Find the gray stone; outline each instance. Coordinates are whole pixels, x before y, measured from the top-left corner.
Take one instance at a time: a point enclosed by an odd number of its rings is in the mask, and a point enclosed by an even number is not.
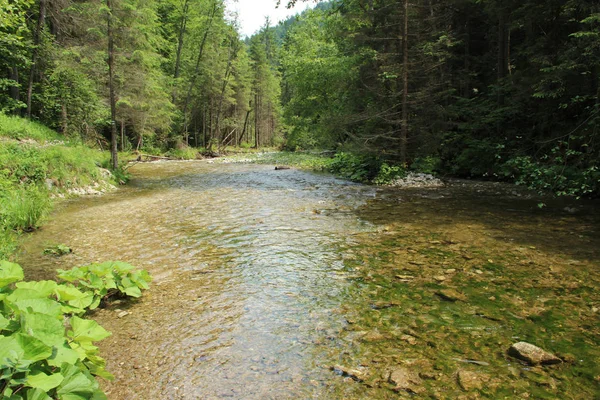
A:
[[[525,361],[532,365],[542,365],[557,364],[562,362],[562,360],[556,356],[532,344],[525,342],[519,342],[512,345],[508,350],[508,354],[512,356]]]

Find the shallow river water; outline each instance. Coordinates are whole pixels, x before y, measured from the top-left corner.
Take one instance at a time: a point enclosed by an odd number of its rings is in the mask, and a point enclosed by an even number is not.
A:
[[[129,185],[101,198],[84,198],[65,202],[55,211],[50,222],[25,242],[19,259],[29,278],[53,278],[55,269],[119,259],[150,271],[155,280],[139,302],[114,304],[92,316],[114,334],[99,344],[115,381],[102,383],[110,399],[213,399],[388,398],[410,396],[441,398],[595,398],[600,392],[598,306],[599,220],[595,204],[548,203],[546,210],[537,209],[538,200],[510,186],[455,181],[440,189],[379,188],[351,183],[326,175],[294,170],[274,171],[273,166],[198,162],[163,162],[133,166],[134,178]],[[505,355],[508,346],[518,340],[526,340],[560,355],[567,362],[555,367],[530,367]],[[43,248],[60,243],[70,246],[75,253],[61,258],[43,255]],[[440,296],[442,289],[456,294],[458,300]]]

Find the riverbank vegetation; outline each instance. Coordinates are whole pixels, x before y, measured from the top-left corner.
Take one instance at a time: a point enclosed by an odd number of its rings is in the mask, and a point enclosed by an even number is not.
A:
[[[78,191],[89,193],[106,191],[118,181],[108,170],[102,169],[101,165],[108,166],[108,155],[85,145],[78,140],[69,139],[38,123],[19,117],[0,114],[0,259],[8,258],[15,251],[17,235],[37,229],[52,207],[52,197],[63,197]]]
[[[177,158],[193,158],[192,147],[218,152],[227,146],[280,146],[288,150],[327,149],[386,164],[390,169],[426,168],[439,174],[514,182],[560,195],[597,196],[600,192],[599,150],[600,96],[600,6],[591,0],[557,1],[543,5],[532,2],[480,2],[444,0],[422,2],[338,0],[320,3],[313,9],[273,27],[269,21],[252,38],[239,37],[234,16],[229,14],[222,0],[144,1],[135,0],[81,1],[22,0],[0,4],[2,14],[0,52],[0,110],[33,118],[67,135],[112,151],[114,164],[117,150],[136,150],[151,154],[169,152]]]

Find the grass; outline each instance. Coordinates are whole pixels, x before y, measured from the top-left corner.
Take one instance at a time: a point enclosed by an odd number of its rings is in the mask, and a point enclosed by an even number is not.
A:
[[[65,140],[58,133],[43,125],[17,116],[10,116],[0,113],[0,137],[6,137],[19,140],[26,139],[32,139],[39,142],[43,142],[57,140]]]
[[[82,187],[105,180],[101,175],[99,166],[108,164],[109,154],[67,140],[56,132],[40,124],[14,116],[7,116],[0,113],[0,259],[8,259],[14,252],[19,234],[37,229],[52,207],[51,197],[64,194],[71,188]]]
[[[10,231],[14,231],[19,233],[33,231],[39,227],[43,219],[49,212],[52,205],[47,192],[37,187],[27,188],[23,188],[25,187],[10,191],[0,198],[0,220],[5,229]]]
[[[271,164],[288,166],[303,169],[318,171],[327,171],[332,163],[332,158],[321,154],[296,152],[281,152],[274,149],[271,151],[258,151],[254,149],[247,149],[244,151],[236,151],[237,154],[227,156],[227,160],[240,161],[261,164]]]

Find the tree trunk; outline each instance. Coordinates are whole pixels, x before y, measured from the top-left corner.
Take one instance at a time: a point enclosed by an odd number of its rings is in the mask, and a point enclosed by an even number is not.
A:
[[[226,88],[229,82],[230,74],[233,58],[235,55],[234,42],[237,38],[231,40],[231,43],[229,49],[228,62],[226,68],[222,86],[219,101],[217,112],[216,121],[217,133],[217,137],[219,141],[219,150],[221,145],[221,126],[220,126],[222,110],[222,106],[225,95]]]
[[[27,115],[27,118],[31,118],[32,111],[31,107],[33,86],[35,75],[37,67],[37,61],[39,53],[39,48],[41,41],[41,36],[43,28],[46,15],[46,0],[39,0],[39,15],[36,28],[33,39],[34,39],[32,57],[32,62],[29,79],[27,91],[27,101],[26,105],[27,107],[26,111]]]
[[[176,56],[174,75],[176,81],[179,76],[180,72],[180,68],[181,56],[184,40],[184,34],[186,29],[187,23],[187,15],[189,8],[189,0],[185,0],[183,8],[179,31],[178,36],[178,46]],[[175,103],[176,99],[176,82],[175,84],[172,96],[172,102]]]
[[[504,79],[507,75],[508,67],[508,32],[506,18],[506,12],[502,9],[499,14],[498,27],[498,42],[497,65],[497,75],[498,93],[497,102],[499,107],[504,106],[504,102],[505,100],[502,86]]]
[[[68,126],[68,117],[67,108],[65,103],[63,99],[61,106],[61,126],[62,134],[65,135],[67,134]]]
[[[10,97],[17,102],[21,101],[20,100],[19,79],[18,67],[9,67],[8,71],[9,77],[9,79],[14,81],[16,84],[12,86],[10,86]],[[18,114],[18,109],[14,109],[13,113]]]
[[[112,15],[113,9],[111,0],[106,0],[108,10],[107,23],[108,49],[108,54],[109,84],[109,95],[111,114],[111,165],[113,170],[117,170],[118,166],[117,137],[116,120],[116,98],[114,84],[114,42],[112,22]]]
[[[255,144],[255,148],[258,149],[259,145],[259,113],[260,105],[259,96],[257,93],[255,96]]]
[[[120,125],[121,143],[121,150],[123,153],[124,149],[124,133],[125,129],[124,126],[124,122],[122,119]]]
[[[402,106],[401,134],[400,137],[400,160],[402,164],[406,164],[407,160],[408,125],[408,0],[404,0],[404,19],[403,40],[402,44],[403,50],[403,83]]]

